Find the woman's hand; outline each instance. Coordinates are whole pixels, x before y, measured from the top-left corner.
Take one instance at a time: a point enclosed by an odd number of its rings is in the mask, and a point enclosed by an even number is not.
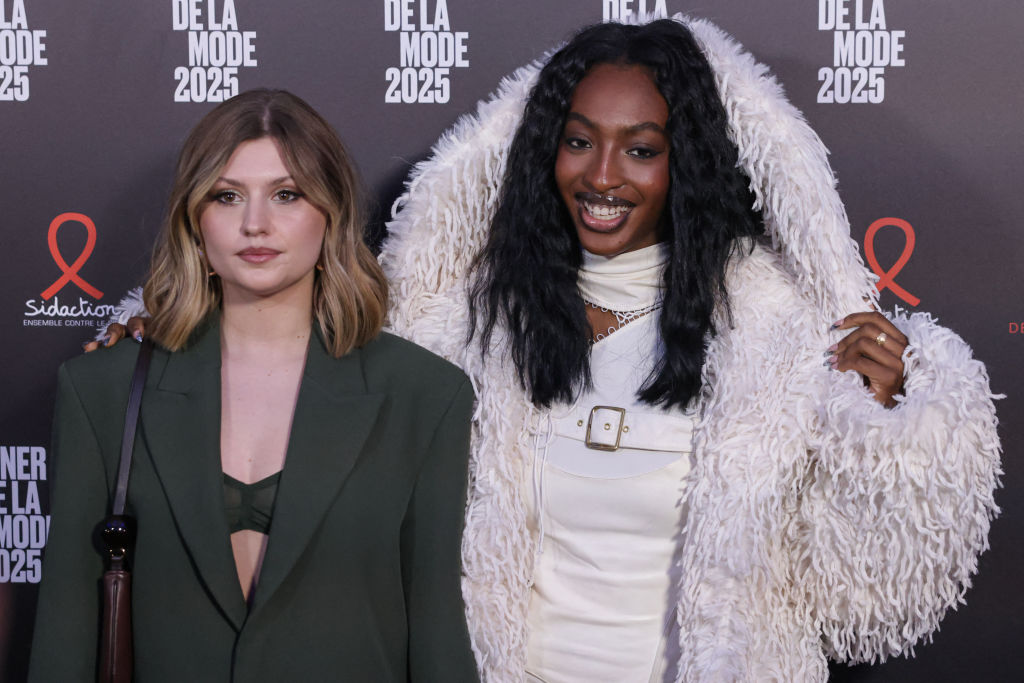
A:
[[[890,409],[897,404],[893,397],[902,392],[904,376],[903,352],[908,343],[907,338],[884,316],[876,312],[866,312],[849,315],[834,324],[833,329],[854,329],[851,333],[829,348],[826,353],[830,356],[826,362],[832,369],[843,371],[855,371],[860,373],[878,401]]]
[[[111,323],[106,329],[104,340],[93,340],[83,345],[84,351],[88,353],[102,347],[109,347],[115,345],[119,341],[129,335],[138,342],[142,342],[145,324],[148,318],[137,317],[133,317],[128,320],[126,325],[118,323]]]

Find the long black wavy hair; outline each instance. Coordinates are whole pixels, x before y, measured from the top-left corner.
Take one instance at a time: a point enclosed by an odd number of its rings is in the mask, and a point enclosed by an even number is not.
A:
[[[575,88],[593,66],[607,63],[647,67],[668,107],[670,188],[662,223],[668,250],[660,328],[663,352],[638,394],[644,403],[684,407],[699,393],[707,341],[716,334],[712,316],[717,305],[727,306],[724,269],[739,239],[764,232],[746,176],[737,166],[738,151],[727,135],[728,120],[710,66],[687,27],[673,20],[659,20],[645,25],[601,24],[583,29],[547,62],[530,94],[521,123],[512,142],[500,198],[487,243],[477,259],[470,287],[471,339],[479,327],[482,352],[486,354],[496,327],[506,327],[519,379],[535,405],[547,406],[556,401],[570,402],[582,388],[590,386],[590,341],[592,332],[576,282],[583,253],[569,213],[560,196],[555,179],[555,162]]]

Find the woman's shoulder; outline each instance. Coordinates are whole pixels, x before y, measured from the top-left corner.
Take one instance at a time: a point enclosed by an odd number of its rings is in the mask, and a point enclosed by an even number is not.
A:
[[[451,392],[457,389],[468,380],[466,374],[454,364],[432,352],[406,339],[387,332],[382,332],[362,348],[363,360],[368,382],[386,387],[419,388],[435,388],[450,387]]]
[[[767,239],[753,240],[739,246],[728,268],[726,284],[730,305],[734,312],[746,308],[757,311],[759,315],[772,312],[779,313],[813,308],[813,303],[802,292],[800,284],[792,272],[786,266],[784,256],[777,251]]]
[[[94,422],[106,422],[106,414],[122,416],[129,394],[131,379],[141,345],[133,342],[122,342],[112,347],[100,349],[68,359],[60,367],[58,375],[58,388],[59,400],[73,400],[81,405]]]
[[[122,342],[108,348],[102,347],[92,352],[80,354],[65,361],[61,367],[77,384],[102,384],[115,383],[123,376],[127,382],[134,368],[140,347],[138,343]]]

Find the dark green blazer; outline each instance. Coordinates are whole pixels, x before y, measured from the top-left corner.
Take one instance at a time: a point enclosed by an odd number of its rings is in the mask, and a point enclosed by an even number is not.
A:
[[[250,607],[244,602],[234,563],[225,513],[219,452],[220,400],[219,326],[212,323],[187,349],[174,353],[155,350],[142,403],[128,497],[129,511],[137,518],[138,536],[133,565],[133,609],[136,682],[476,681],[477,675],[468,639],[460,587],[460,561],[472,393],[467,377],[451,364],[402,339],[386,334],[339,359],[330,358],[317,335],[311,339],[261,574]],[[50,537],[45,555],[29,680],[51,683],[94,680],[97,655],[101,558],[96,550],[95,529],[107,512],[116,472],[127,394],[138,345],[125,343],[68,361],[60,370],[53,448],[55,462]]]

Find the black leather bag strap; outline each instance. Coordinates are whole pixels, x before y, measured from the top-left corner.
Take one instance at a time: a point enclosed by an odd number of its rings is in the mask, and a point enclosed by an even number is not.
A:
[[[135,535],[134,520],[124,515],[133,449],[143,391],[153,348],[149,340],[142,342],[132,377],[125,419],[114,499],[111,514],[103,521],[101,536],[106,547],[106,570],[103,575],[102,621],[100,635],[100,662],[97,679],[98,683],[131,683],[133,668],[133,639],[131,621],[131,574],[127,564],[129,555],[134,545]]]
[[[141,346],[131,381],[130,393],[126,410],[117,479],[112,510],[112,515],[119,516],[124,515],[133,448],[143,390],[153,349],[152,343],[148,339],[141,341]]]

